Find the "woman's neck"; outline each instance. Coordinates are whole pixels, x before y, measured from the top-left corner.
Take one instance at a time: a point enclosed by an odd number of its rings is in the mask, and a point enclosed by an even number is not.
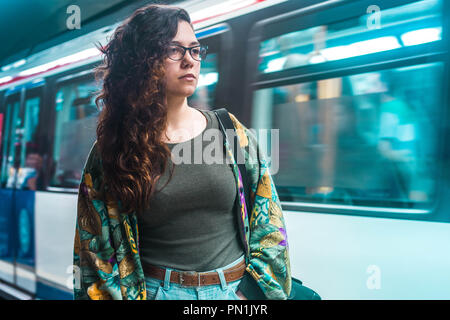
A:
[[[171,96],[166,98],[167,118],[168,128],[172,128],[174,129],[178,128],[188,119],[191,114],[191,110],[187,103],[187,97],[181,97]]]
[[[166,142],[171,142],[175,140],[184,139],[192,134],[195,130],[195,114],[193,114],[194,110],[188,106],[186,97],[178,99],[174,98],[169,98],[166,100],[167,112],[167,126],[166,130],[162,135],[162,140]]]

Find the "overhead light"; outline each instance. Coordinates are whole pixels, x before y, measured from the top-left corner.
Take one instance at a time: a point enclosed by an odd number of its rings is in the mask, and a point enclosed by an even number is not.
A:
[[[320,54],[314,54],[314,56],[313,54],[309,60],[309,63],[312,64],[314,64],[326,62],[326,58]]]
[[[19,60],[16,62],[12,64],[14,68],[16,68],[26,63],[26,59],[23,59]]]
[[[280,58],[274,59],[268,62],[267,67],[264,71],[264,73],[267,73],[274,72],[282,70],[285,63],[287,59],[287,57],[282,57]]]
[[[404,33],[401,37],[402,42],[403,40],[404,45],[409,46],[415,45],[437,41],[442,39],[441,37],[442,29],[440,26],[435,28],[427,28],[411,31]]]
[[[14,78],[10,76],[6,76],[1,78],[0,79],[0,84],[5,83],[13,79]]]
[[[264,1],[266,0],[229,0],[227,1],[223,1],[219,4],[213,5],[201,10],[190,13],[191,20],[193,23],[197,23],[206,20],[206,19],[218,16],[238,10]]]
[[[43,72],[51,69],[58,66],[62,66],[68,64],[86,59],[92,57],[96,56],[100,53],[97,48],[90,48],[68,56],[52,61],[48,63],[37,66],[23,71],[18,74],[18,76],[27,76]]]
[[[13,63],[6,65],[1,68],[2,73],[3,72],[13,69],[11,68],[16,68],[26,63],[26,59],[21,59]]]
[[[387,36],[386,37],[382,37],[353,43],[349,45],[328,48],[321,50],[321,54],[327,61],[333,60],[337,60],[374,53],[396,49],[402,47],[395,36]]]
[[[328,61],[333,60],[338,60],[347,58],[351,56],[352,56],[349,50],[348,46],[335,46],[337,47],[332,47],[320,50],[320,55],[326,60]]]
[[[396,49],[402,47],[395,36],[387,36],[358,42],[350,44],[323,49],[311,55],[308,60],[309,64],[317,64],[329,61],[337,60],[379,52]],[[287,57],[283,57],[275,59],[268,62],[267,67],[264,71],[264,73],[276,72],[282,70],[286,61]]]
[[[358,56],[368,54],[385,51],[396,49],[401,47],[401,46],[396,37],[392,36],[385,36],[387,37],[382,37],[374,39],[358,42],[349,45],[349,50],[354,53],[354,55]]]

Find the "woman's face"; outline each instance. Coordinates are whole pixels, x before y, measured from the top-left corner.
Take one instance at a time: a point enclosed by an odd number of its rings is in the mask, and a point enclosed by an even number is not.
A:
[[[200,71],[200,62],[193,59],[188,50],[187,49],[184,57],[178,61],[171,60],[170,58],[166,57],[164,62],[165,72],[166,94],[173,97],[189,97],[194,93],[197,85]],[[171,44],[177,44],[186,47],[192,47],[200,44],[199,43],[192,28],[189,23],[181,19],[178,24],[178,32],[172,40]],[[180,78],[189,73],[193,74],[195,78],[191,79],[187,78]]]

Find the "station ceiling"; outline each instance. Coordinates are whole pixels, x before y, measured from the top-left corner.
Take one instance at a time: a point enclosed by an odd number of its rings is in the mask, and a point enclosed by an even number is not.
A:
[[[177,1],[121,0],[0,0],[0,66],[19,60],[27,55],[43,43],[67,41],[102,26],[107,18],[120,21],[139,7],[148,3],[159,3],[170,4]],[[73,11],[67,12],[70,5],[78,6],[80,14],[80,28],[68,29],[67,22],[73,27]]]

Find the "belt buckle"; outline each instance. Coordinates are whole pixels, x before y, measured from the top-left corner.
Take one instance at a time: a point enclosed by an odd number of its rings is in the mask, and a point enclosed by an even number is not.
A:
[[[194,275],[194,274],[197,275],[197,286],[199,287],[201,286],[200,281],[200,273],[193,271],[186,271],[182,272],[179,272],[179,279],[180,285],[184,285],[183,284],[185,280],[183,276],[183,274]]]

